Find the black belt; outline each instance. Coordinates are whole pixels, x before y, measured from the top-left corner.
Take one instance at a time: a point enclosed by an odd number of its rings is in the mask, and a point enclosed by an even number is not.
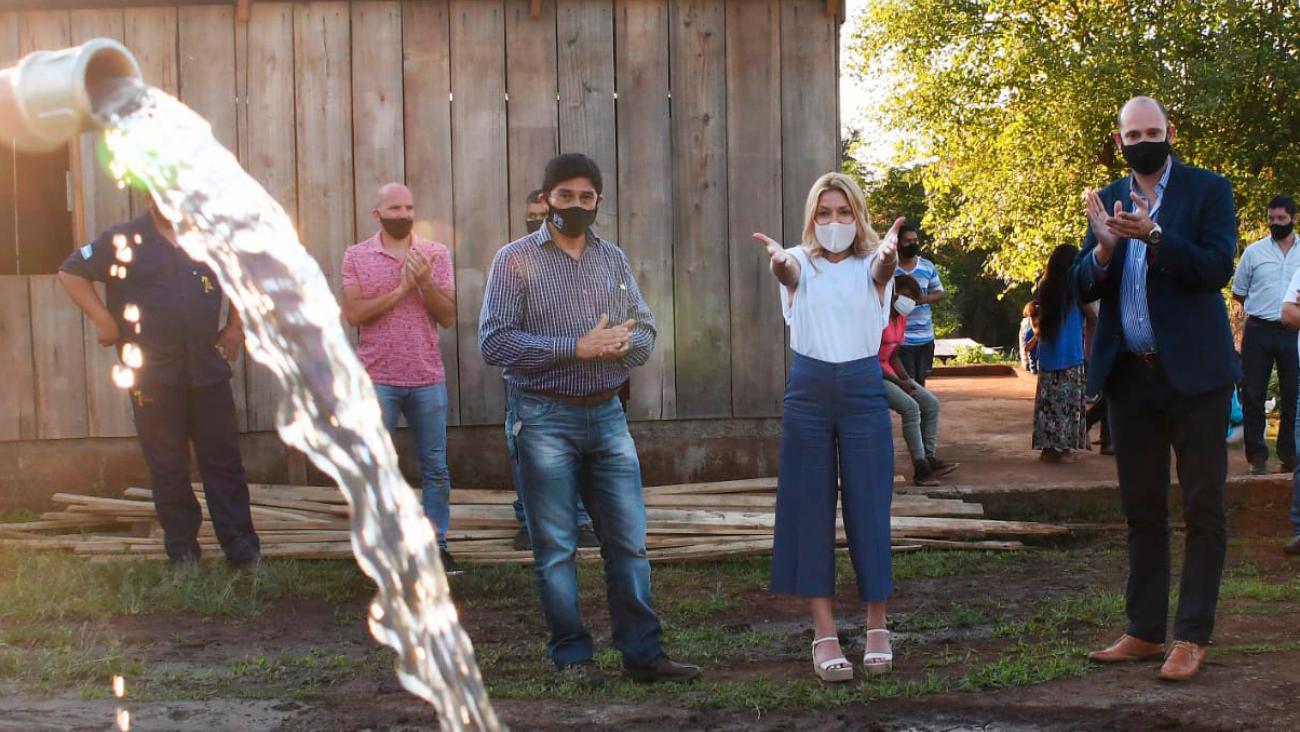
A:
[[[1129,362],[1147,369],[1154,370],[1158,369],[1160,365],[1160,360],[1158,354],[1154,352],[1142,354],[1138,354],[1126,351],[1121,351],[1118,359]]]
[[[1278,330],[1287,331],[1291,331],[1292,330],[1279,321],[1270,320],[1253,316],[1248,316],[1247,322],[1251,324],[1267,327]]]

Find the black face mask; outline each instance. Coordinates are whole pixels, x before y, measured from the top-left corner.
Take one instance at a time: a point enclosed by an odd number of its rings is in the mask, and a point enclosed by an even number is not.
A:
[[[539,230],[544,222],[544,220],[531,219],[526,221],[526,228],[528,233],[533,233]]]
[[[920,248],[919,244],[911,244],[899,248],[899,252],[903,257],[910,258],[915,257],[919,254]]]
[[[1286,224],[1270,224],[1269,227],[1272,239],[1278,241],[1285,239],[1291,234],[1294,228],[1294,222]]]
[[[549,215],[550,220],[557,230],[566,236],[575,237],[584,233],[594,223],[597,213],[597,209],[586,209],[576,206],[563,209],[558,209],[552,206]]]
[[[405,238],[410,235],[414,223],[412,219],[402,218],[385,218],[381,217],[380,222],[383,229],[390,237],[400,240]]]
[[[1158,172],[1170,155],[1170,144],[1167,138],[1159,142],[1145,141],[1130,145],[1122,145],[1122,154],[1132,170],[1138,174],[1149,175]]]

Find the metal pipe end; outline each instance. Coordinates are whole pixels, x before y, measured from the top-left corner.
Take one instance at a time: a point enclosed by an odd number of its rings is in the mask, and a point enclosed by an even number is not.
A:
[[[23,151],[38,152],[51,150],[67,143],[81,133],[104,126],[108,122],[97,110],[97,100],[125,82],[141,80],[141,70],[135,58],[121,43],[100,37],[76,47],[53,51],[38,51],[25,56],[16,66],[0,71],[0,139]]]

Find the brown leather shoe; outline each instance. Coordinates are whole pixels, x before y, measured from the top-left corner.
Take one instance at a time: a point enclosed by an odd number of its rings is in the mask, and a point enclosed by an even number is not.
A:
[[[1288,543],[1282,548],[1284,552],[1289,555],[1300,555],[1300,535],[1297,535]]]
[[[1170,681],[1186,681],[1195,676],[1206,657],[1206,651],[1203,646],[1187,641],[1175,640],[1159,672],[1159,679]]]
[[[1114,663],[1147,661],[1158,659],[1164,656],[1165,648],[1164,644],[1151,643],[1125,634],[1111,646],[1103,650],[1095,651],[1088,654],[1090,660],[1101,663]]]

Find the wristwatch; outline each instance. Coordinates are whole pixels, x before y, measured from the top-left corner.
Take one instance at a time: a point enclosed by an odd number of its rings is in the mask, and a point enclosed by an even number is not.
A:
[[[1159,246],[1162,240],[1162,230],[1159,224],[1153,222],[1153,226],[1150,232],[1149,232],[1147,241],[1150,245]]]

